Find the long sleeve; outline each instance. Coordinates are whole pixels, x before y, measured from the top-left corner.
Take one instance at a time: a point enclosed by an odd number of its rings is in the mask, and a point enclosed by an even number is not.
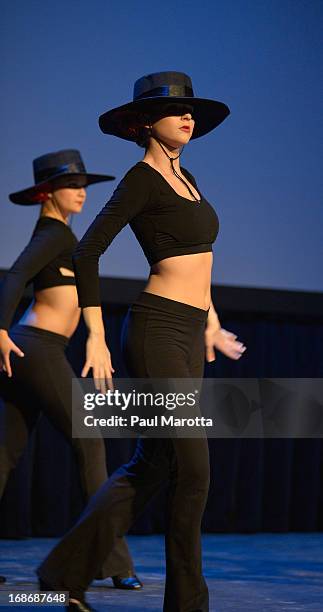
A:
[[[63,223],[57,222],[55,224],[43,222],[43,217],[37,224],[30,241],[10,269],[5,275],[0,284],[0,329],[9,329],[12,320],[16,309],[23,294],[25,288],[37,273],[46,265],[59,254],[64,247],[65,233]]]
[[[136,216],[142,212],[149,203],[152,195],[153,183],[151,176],[145,168],[134,166],[125,176],[119,184],[110,199],[97,216],[79,243],[73,257],[73,261],[79,300],[79,304],[82,308],[90,306],[99,306],[101,302],[100,298],[99,277],[99,258],[106,250],[120,230]]]

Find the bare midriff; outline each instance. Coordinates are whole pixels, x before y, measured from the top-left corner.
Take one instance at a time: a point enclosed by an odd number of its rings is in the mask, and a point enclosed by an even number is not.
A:
[[[170,257],[160,261],[152,266],[147,284],[144,289],[145,292],[151,293],[177,301],[191,305],[204,310],[208,310],[211,300],[211,275],[213,256],[212,252],[200,253]]]
[[[28,325],[60,334],[70,338],[76,329],[79,322],[81,309],[78,306],[78,300],[76,286],[72,285],[63,285],[45,289],[35,292],[35,296],[33,301],[30,306],[19,321],[19,324]]]
[[[197,307],[205,310],[209,309],[211,298],[210,290],[211,284],[212,252],[207,252],[166,258],[153,265],[144,291]],[[60,334],[70,338],[75,331],[79,322],[81,310],[78,305],[77,291],[75,285],[65,285],[45,289],[35,292],[34,300],[19,321],[19,324],[28,325]]]

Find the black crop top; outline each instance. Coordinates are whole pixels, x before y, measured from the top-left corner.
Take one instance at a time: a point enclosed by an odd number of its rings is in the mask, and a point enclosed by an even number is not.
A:
[[[199,203],[178,195],[162,175],[145,162],[139,162],[129,170],[114,192],[111,198],[97,216],[80,242],[73,257],[80,307],[100,305],[98,266],[99,257],[103,254],[118,232],[128,223],[136,236],[150,265],[167,258],[180,255],[212,251],[212,244],[216,238],[219,226],[217,214],[202,195]],[[185,169],[181,168],[184,175],[197,188],[194,177]]]
[[[0,329],[9,329],[14,313],[26,286],[32,282],[34,291],[61,285],[75,285],[75,276],[65,276],[59,269],[64,268],[73,271],[72,254],[77,244],[77,239],[68,226],[59,220],[48,217],[40,217],[37,222],[30,241],[10,269],[5,275],[0,286]]]

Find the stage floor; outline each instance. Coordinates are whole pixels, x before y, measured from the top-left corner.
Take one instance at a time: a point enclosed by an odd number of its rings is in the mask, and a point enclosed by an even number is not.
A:
[[[210,591],[210,612],[247,612],[314,611],[323,612],[323,533],[300,534],[299,534],[203,535],[204,572]],[[135,560],[137,572],[144,582],[144,589],[137,592],[122,591],[112,588],[109,580],[93,583],[88,594],[88,601],[100,612],[161,612],[164,580],[163,536],[132,536],[127,539]],[[34,569],[54,544],[54,539],[28,539],[24,540],[0,540],[0,573],[7,576],[7,583],[1,586],[1,600],[8,591],[18,590],[24,592],[38,590]],[[20,611],[33,609],[56,610],[52,607],[2,605],[0,612],[12,610]]]

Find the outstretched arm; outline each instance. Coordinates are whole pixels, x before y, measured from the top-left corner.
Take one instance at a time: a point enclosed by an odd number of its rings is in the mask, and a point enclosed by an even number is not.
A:
[[[62,223],[58,222],[53,223],[49,221],[36,226],[34,232],[30,241],[1,281],[0,290],[0,369],[6,372],[9,377],[13,376],[10,363],[10,353],[12,351],[22,358],[24,356],[19,347],[17,347],[8,334],[9,328],[16,309],[26,286],[41,269],[53,259],[63,250],[66,237],[66,229]]]
[[[66,240],[66,228],[63,223],[58,221],[54,222],[46,220],[37,225],[29,242],[11,267],[4,276],[0,285],[0,329],[4,330],[8,330],[16,309],[23,294],[25,288],[38,272],[59,254],[65,248]]]
[[[91,368],[95,381],[96,388],[105,393],[106,383],[112,390],[112,374],[113,370],[110,352],[105,341],[105,333],[102,316],[99,282],[99,258],[106,250],[114,238],[129,221],[144,210],[149,203],[152,192],[152,186],[149,180],[150,175],[145,169],[137,168],[131,170],[121,182],[108,202],[97,216],[78,245],[73,258],[80,307],[82,308],[85,321],[88,331],[88,338],[86,346],[86,361],[81,375],[86,376]]]

